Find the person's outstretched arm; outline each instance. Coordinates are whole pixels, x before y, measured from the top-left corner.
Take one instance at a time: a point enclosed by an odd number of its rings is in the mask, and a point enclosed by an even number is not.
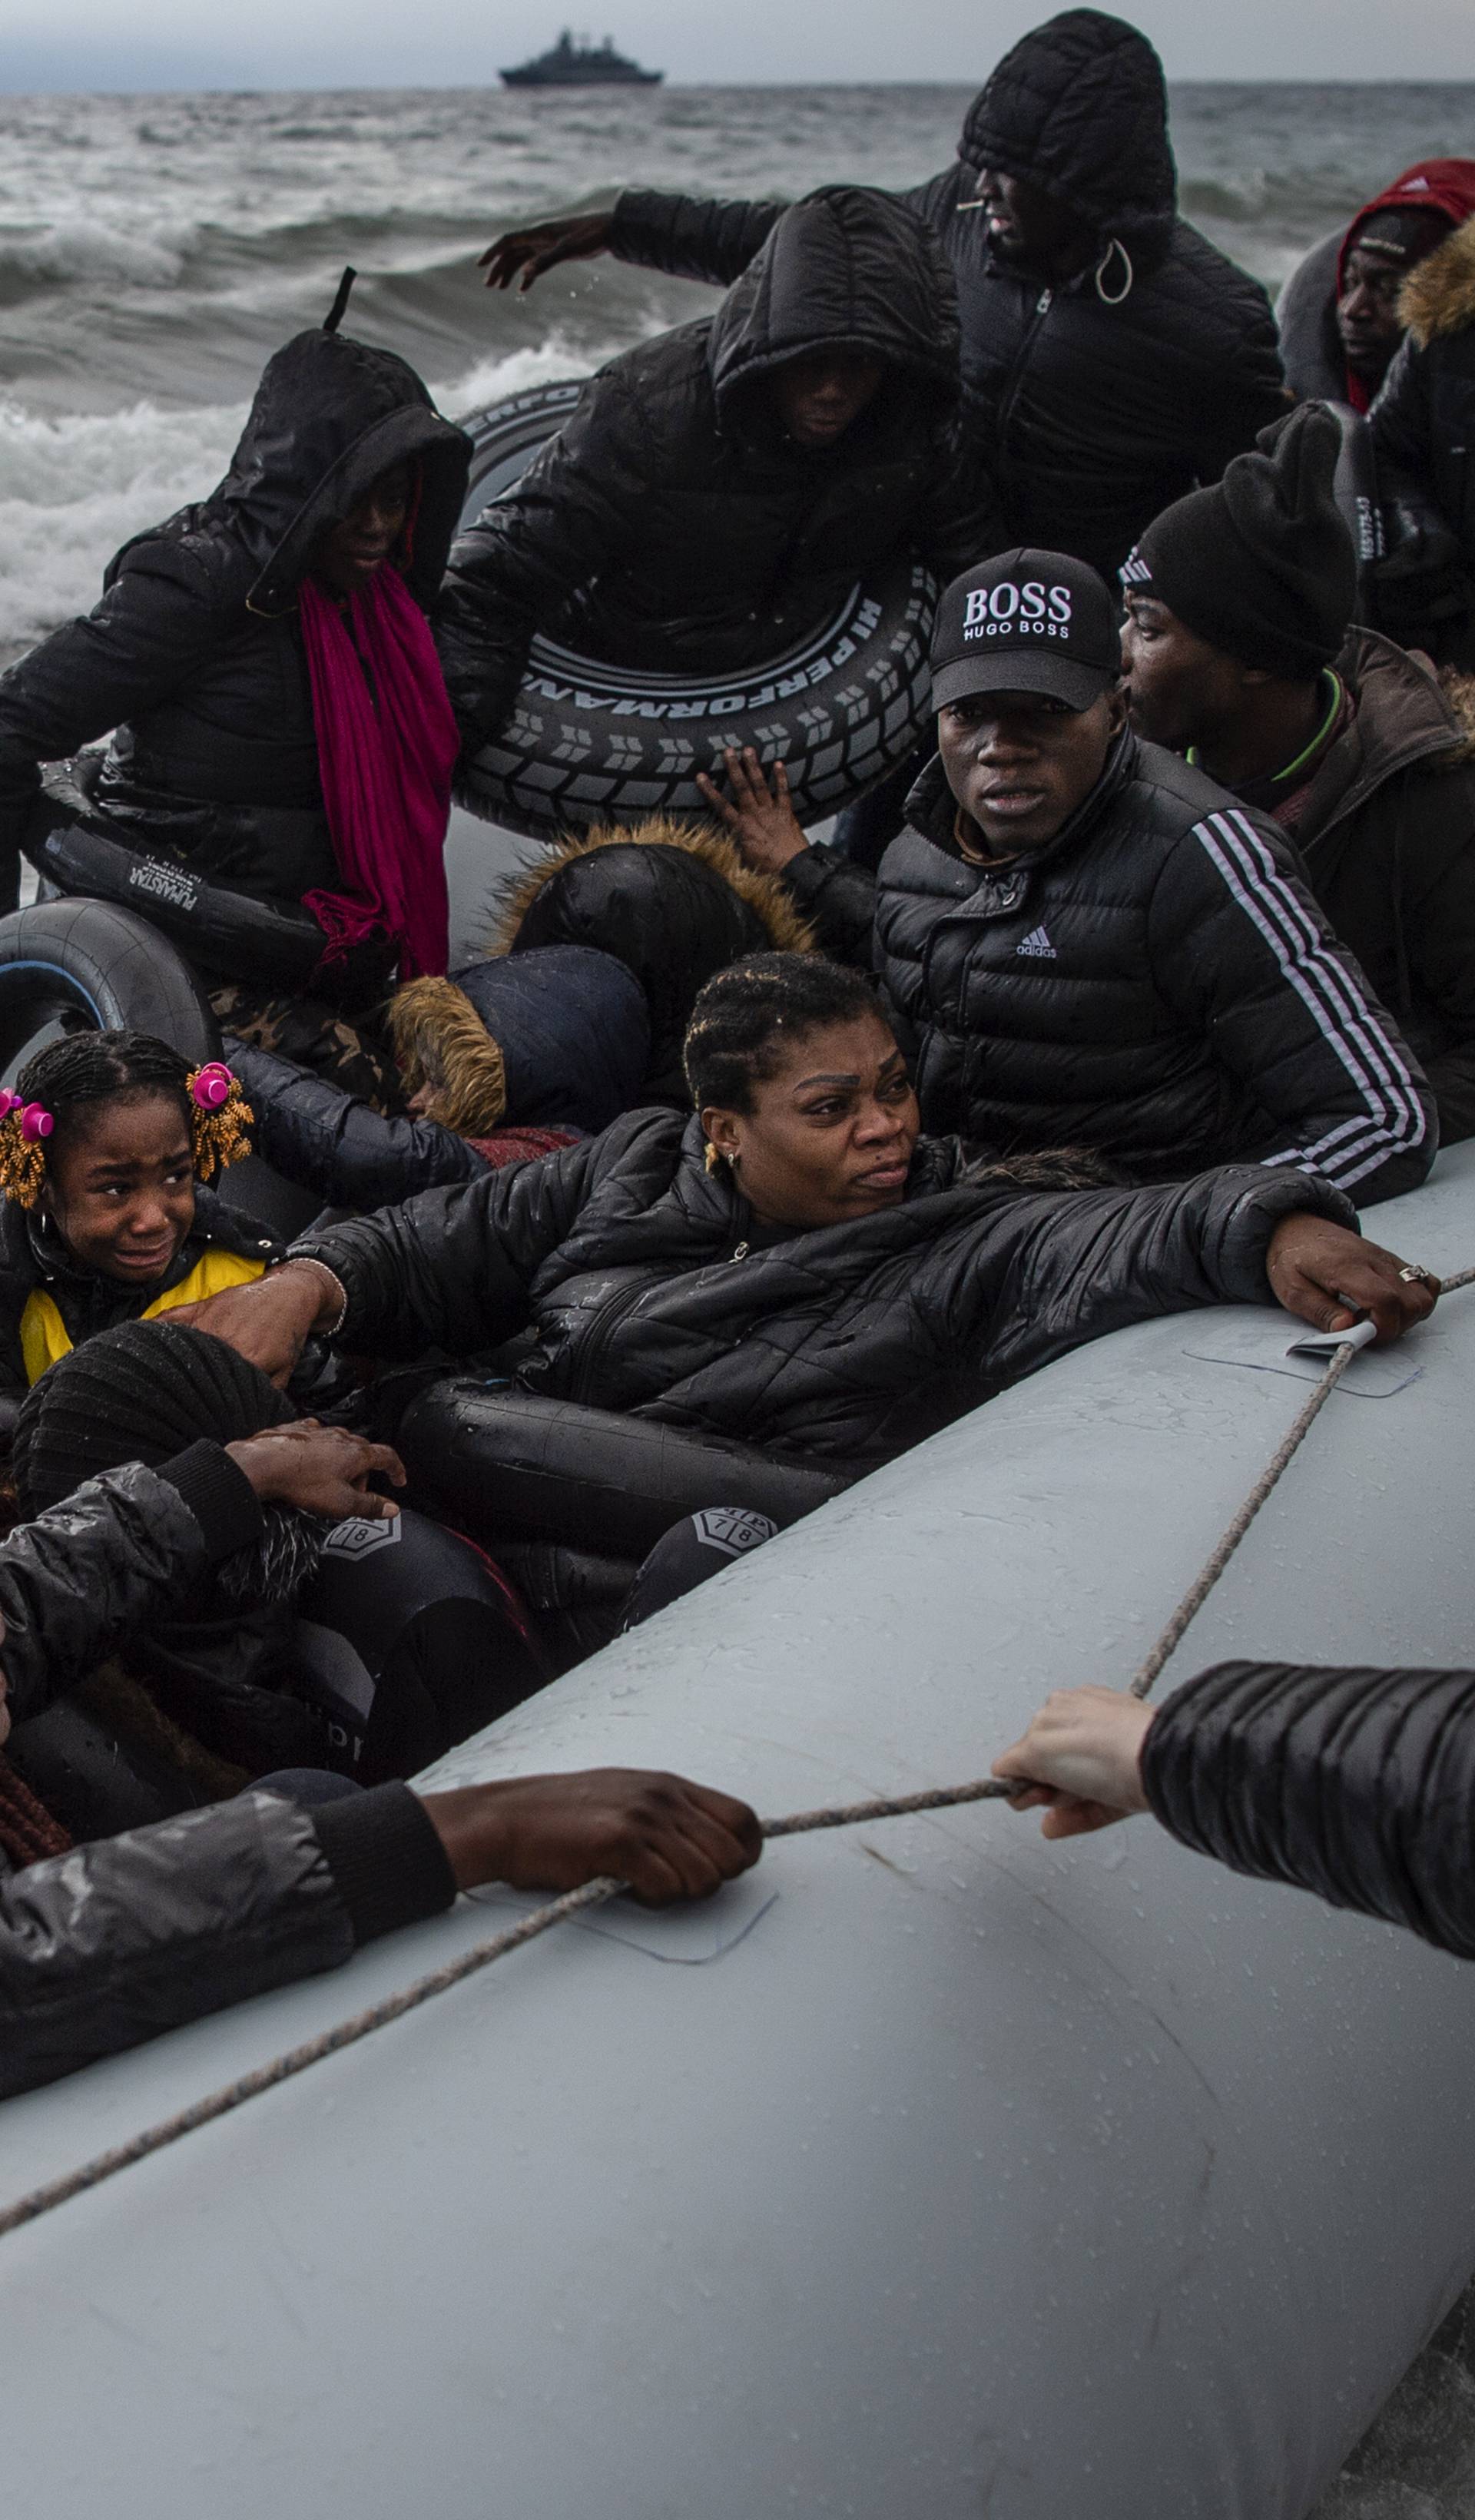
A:
[[[708,1895],[758,1859],[758,1822],[744,1804],[673,1776],[614,1769],[513,1779],[423,1798],[397,1782],[309,1809],[263,1789],[27,1867],[0,1884],[0,2096],[10,2096],[193,2019],[346,1960],[363,1943],[450,1907],[458,1891],[492,1881],[559,1893],[604,1874],[626,1881],[647,1905]]]
[[[254,1282],[177,1310],[170,1317],[219,1336],[282,1385],[294,1368],[307,1337],[317,1334],[383,1358],[414,1358],[434,1347],[455,1358],[490,1348],[525,1326],[528,1287],[538,1268],[561,1242],[601,1176],[645,1130],[670,1131],[672,1114],[647,1112],[624,1115],[598,1138],[450,1189],[427,1192],[407,1201],[299,1238],[284,1264]]]
[[[595,258],[608,251],[625,262],[725,287],[737,278],[755,254],[785,204],[778,201],[735,202],[696,199],[643,190],[626,190],[609,211],[566,214],[503,234],[479,257],[487,288],[506,290],[515,281],[520,294],[550,270],[569,261]]]
[[[1384,1342],[1430,1314],[1440,1289],[1436,1278],[1403,1279],[1401,1258],[1355,1233],[1355,1213],[1343,1197],[1319,1179],[1255,1167],[1233,1165],[1180,1183],[1143,1188],[1039,1192],[999,1190],[995,1232],[959,1253],[950,1282],[936,1284],[919,1276],[918,1290],[940,1310],[939,1331],[991,1385],[1015,1381],[1075,1348],[1131,1324],[1223,1302],[1278,1303],[1319,1331],[1347,1328],[1364,1315]]]
[[[1131,1813],[1150,1811],[1182,1842],[1242,1872],[1306,1888],[1331,1904],[1383,1917],[1460,1957],[1475,1957],[1475,1672],[1232,1662],[1215,1666],[1178,1689],[1156,1710],[1119,1691],[1095,1688],[1053,1693],[1019,1741],[994,1762],[994,1773],[1018,1786],[1015,1809],[1043,1808],[1045,1832],[1058,1838],[1099,1828]]]

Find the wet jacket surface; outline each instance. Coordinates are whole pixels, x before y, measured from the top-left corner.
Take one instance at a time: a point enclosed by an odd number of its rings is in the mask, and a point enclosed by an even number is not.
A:
[[[1313,900],[1284,834],[1178,757],[1122,735],[1094,792],[1050,845],[993,870],[966,861],[952,834],[957,809],[936,757],[909,798],[909,828],[890,845],[874,882],[873,961],[914,1041],[924,1127],[961,1133],[1003,1150],[1077,1146],[1098,1148],[1139,1178],[1181,1176],[1213,1162],[1250,1161],[1316,1169],[1364,1203],[1418,1186],[1438,1148],[1433,1100],[1416,1060]],[[866,875],[816,845],[785,869],[797,897],[833,950],[864,960]]]
[[[901,197],[935,233],[956,274],[969,431],[994,473],[1006,516],[997,549],[1017,543],[1066,551],[1100,567],[1110,580],[1150,518],[1199,480],[1210,480],[1285,408],[1274,321],[1264,290],[1179,217],[1160,64],[1147,41],[1118,19],[1077,9],[1032,31],[1002,62],[966,117],[958,163]],[[616,204],[612,248],[621,259],[694,279],[730,283],[757,251],[782,208],[775,202],[717,202],[632,189]],[[1063,286],[1048,286],[994,254],[984,212],[971,207],[982,166],[1026,176],[1070,208],[1098,243],[1090,267]]]
[[[1185,1844],[1252,1876],[1290,1882],[1334,1905],[1386,1918],[1463,1958],[1475,1953],[1475,1671],[1342,1669],[1229,1661],[1203,1673],[1165,1701],[1146,1734],[1140,1771],[1152,1811]]]
[[[484,1352],[522,1331],[514,1376],[524,1388],[796,1456],[871,1466],[1070,1348],[1128,1323],[1218,1301],[1267,1301],[1264,1256],[1278,1218],[1305,1208],[1348,1222],[1349,1205],[1322,1183],[1242,1167],[1149,1191],[1037,1192],[1008,1184],[971,1184],[957,1141],[920,1141],[902,1205],[827,1229],[784,1236],[761,1226],[725,1174],[707,1174],[698,1122],[648,1109],[563,1153],[307,1237],[293,1247],[322,1259],[338,1275],[349,1299],[340,1340],[351,1350],[411,1357],[434,1346],[453,1359]]]
[[[450,1904],[455,1888],[439,1843],[415,1797],[396,1784],[312,1814],[270,1793],[255,1792],[12,1871],[0,1856],[0,2096],[8,2096],[196,2017],[346,1959],[361,1940]],[[17,1726],[42,1711],[114,1646],[261,1529],[259,1508],[243,1474],[216,1446],[200,1445],[158,1473],[136,1464],[108,1472],[0,1545],[0,1611],[5,1623],[3,1661]]]
[[[994,496],[957,448],[958,329],[951,274],[929,231],[889,196],[834,187],[787,211],[712,317],[683,326],[611,361],[589,383],[573,415],[514,486],[458,539],[434,619],[446,681],[469,746],[501,726],[512,707],[536,628],[584,652],[662,671],[718,672],[782,652],[821,619],[830,605],[892,553],[915,548],[944,580],[997,542]],[[788,436],[761,386],[774,368],[806,353],[844,347],[880,358],[886,371],[878,394],[832,448],[805,450]]]
[[[1357,701],[1356,715],[1319,764],[1296,826],[1295,840],[1315,894],[1335,933],[1352,953],[1422,1065],[1436,1102],[1443,1144],[1475,1135],[1475,688],[1455,685],[1452,698],[1418,660],[1374,632],[1355,632],[1338,665]]]
[[[323,807],[311,695],[295,595],[318,537],[346,514],[378,475],[402,460],[419,466],[421,487],[405,582],[425,609],[437,587],[464,495],[469,441],[436,415],[415,372],[394,355],[323,331],[301,334],[269,361],[229,472],[213,494],[126,544],[107,568],[104,597],[92,613],[59,629],[0,680],[0,904],[13,907],[17,850],[33,822],[43,766],[117,729],[92,797],[114,836],[223,887],[264,900],[297,902],[304,891],[340,882]]]

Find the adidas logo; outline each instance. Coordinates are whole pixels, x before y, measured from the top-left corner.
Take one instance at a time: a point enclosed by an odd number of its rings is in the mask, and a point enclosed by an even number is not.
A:
[[[1043,923],[1032,930],[1016,947],[1016,956],[1056,959],[1056,951]]]

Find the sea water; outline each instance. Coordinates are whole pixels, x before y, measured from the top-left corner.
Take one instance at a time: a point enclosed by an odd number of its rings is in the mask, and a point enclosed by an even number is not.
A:
[[[523,298],[480,289],[474,258],[502,228],[557,209],[605,205],[627,181],[709,194],[795,196],[829,180],[907,187],[951,162],[970,85],[510,93],[495,89],[0,99],[0,659],[97,597],[104,562],[125,537],[208,490],[225,467],[258,371],[273,346],[326,313],[345,261],[359,269],[349,328],[409,357],[453,416],[535,382],[588,372],[605,356],[712,306],[710,291],[602,261],[559,270]],[[1277,85],[1182,85],[1171,98],[1183,213],[1274,292],[1306,249],[1416,158],[1475,154],[1475,84]],[[1475,2292],[1447,2322],[1319,2506],[1314,2520],[1475,2520]]]
[[[359,267],[352,329],[403,351],[453,415],[532,382],[586,371],[627,344],[711,306],[708,290],[604,262],[559,269],[523,298],[480,289],[475,254],[506,225],[558,208],[607,203],[622,182],[789,199],[827,180],[912,184],[952,160],[969,87],[523,92],[489,90],[0,99],[0,657],[95,598],[104,562],[125,537],[207,489],[224,468],[259,367],[275,344],[325,314],[344,262]],[[1305,249],[1415,157],[1475,153],[1475,86],[1213,86],[1176,88],[1172,102],[1184,214],[1274,289]]]

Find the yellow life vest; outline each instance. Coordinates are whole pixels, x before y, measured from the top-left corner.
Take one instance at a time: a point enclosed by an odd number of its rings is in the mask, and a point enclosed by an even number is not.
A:
[[[181,1282],[156,1298],[139,1318],[150,1321],[179,1307],[259,1279],[265,1273],[265,1262],[211,1247]],[[32,1386],[51,1366],[71,1351],[72,1343],[55,1300],[39,1286],[30,1293],[22,1317],[20,1334],[27,1384]]]

